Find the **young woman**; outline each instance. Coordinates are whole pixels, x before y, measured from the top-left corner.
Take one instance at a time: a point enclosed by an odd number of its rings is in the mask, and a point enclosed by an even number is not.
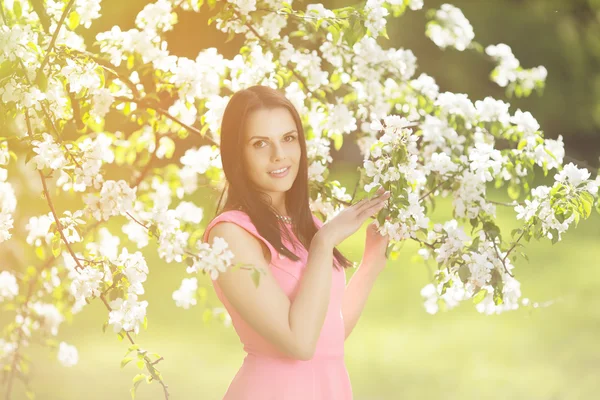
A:
[[[227,182],[225,207],[208,225],[204,234],[204,241],[211,244],[216,236],[226,240],[234,256],[233,262],[253,265],[262,270],[258,287],[253,283],[252,268],[241,268],[221,273],[212,283],[217,295],[231,316],[233,325],[247,354],[241,367],[233,379],[223,400],[352,400],[352,390],[344,359],[344,341],[347,336],[342,310],[345,287],[345,269],[353,265],[335,247],[359,229],[368,218],[374,216],[383,206],[390,193],[379,190],[379,197],[363,200],[345,209],[325,225],[311,213],[309,203],[306,143],[300,117],[291,102],[279,91],[263,86],[254,86],[234,93],[223,114],[220,149],[223,167]],[[348,306],[362,310],[364,298]],[[382,241],[376,245],[384,250],[387,243]]]

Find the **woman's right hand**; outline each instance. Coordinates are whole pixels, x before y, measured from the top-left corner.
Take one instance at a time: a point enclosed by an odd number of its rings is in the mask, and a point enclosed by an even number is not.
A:
[[[382,209],[386,201],[390,196],[390,192],[384,192],[381,187],[375,194],[379,195],[369,199],[366,198],[344,209],[333,218],[322,226],[318,232],[320,236],[334,247],[338,245],[358,230],[368,218],[374,215]]]

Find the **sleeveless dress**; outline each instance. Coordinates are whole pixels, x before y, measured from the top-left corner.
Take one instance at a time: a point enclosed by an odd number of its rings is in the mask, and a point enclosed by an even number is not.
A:
[[[247,353],[239,370],[230,383],[223,400],[352,400],[353,396],[349,376],[344,359],[344,346],[345,334],[344,323],[341,309],[346,280],[344,268],[337,269],[332,266],[332,283],[329,306],[313,358],[309,360],[298,360],[287,356],[266,340],[247,324],[228,301],[215,279],[211,280],[214,290],[231,317],[232,324],[243,345],[243,350]],[[209,231],[215,224],[225,221],[232,222],[240,226],[262,241],[268,247],[271,254],[270,269],[275,279],[292,302],[295,298],[307,263],[308,251],[300,244],[294,249],[291,243],[282,235],[283,244],[301,258],[297,263],[282,255],[264,238],[260,235],[248,215],[239,209],[224,212],[216,217],[208,224],[202,240],[207,241]],[[291,231],[291,223],[285,223],[295,241],[301,243]],[[319,229],[324,224],[313,214],[316,225]]]

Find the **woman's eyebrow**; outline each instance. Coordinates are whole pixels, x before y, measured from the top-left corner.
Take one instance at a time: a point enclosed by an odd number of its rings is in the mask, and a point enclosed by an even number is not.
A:
[[[253,136],[247,141],[249,141],[256,138],[263,139],[267,139],[267,140],[271,139],[269,137],[261,136]],[[293,129],[281,135],[282,137],[290,133],[297,132],[296,129]]]

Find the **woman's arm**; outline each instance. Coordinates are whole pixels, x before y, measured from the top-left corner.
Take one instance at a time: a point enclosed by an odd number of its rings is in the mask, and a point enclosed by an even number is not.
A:
[[[377,263],[381,262],[385,263],[385,261],[372,261],[363,259],[347,285],[343,296],[342,315],[344,320],[345,332],[345,338],[346,340],[356,325],[361,315],[372,288],[382,268],[377,268],[373,265],[366,263]]]
[[[264,257],[259,240],[235,223],[222,221],[215,225],[208,234],[208,243],[212,244],[215,237],[222,237],[229,245],[231,251],[234,255],[233,263],[251,264],[264,271],[257,288],[252,278],[253,268],[237,269],[230,269],[220,274],[216,281],[227,299],[244,320],[257,332],[287,355],[302,360],[308,360],[313,357],[326,315],[329,303],[332,277],[333,247],[328,238],[318,231],[311,243],[306,267],[295,299],[292,303],[271,274],[268,261]]]

